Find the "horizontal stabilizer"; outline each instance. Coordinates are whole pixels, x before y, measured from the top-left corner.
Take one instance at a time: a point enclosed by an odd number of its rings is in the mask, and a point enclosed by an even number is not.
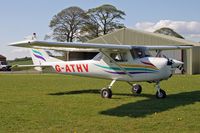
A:
[[[21,65],[15,64],[17,65],[13,65],[11,68],[11,69],[22,68],[26,70],[26,68],[33,68],[38,71],[42,71],[42,68],[48,68],[53,66],[49,65]]]
[[[51,65],[21,65],[15,64],[17,65],[14,65],[10,68],[23,67],[34,67],[32,68],[37,67],[51,67]]]

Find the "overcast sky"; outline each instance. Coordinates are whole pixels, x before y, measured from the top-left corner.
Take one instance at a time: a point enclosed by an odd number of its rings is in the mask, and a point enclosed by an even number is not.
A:
[[[63,9],[72,6],[78,6],[85,10],[105,4],[111,4],[115,6],[119,9],[125,11],[126,15],[124,22],[127,27],[131,28],[135,28],[151,32],[162,27],[167,27],[172,28],[176,31],[181,34],[189,40],[200,41],[200,1],[198,0],[16,0],[0,0],[0,40],[0,54],[4,55],[9,59],[13,59],[17,57],[22,57],[29,56],[27,50],[8,46],[9,43],[23,40],[27,36],[31,35],[35,31],[37,34],[39,39],[43,39],[46,33],[52,32],[48,26],[50,21],[53,16]]]

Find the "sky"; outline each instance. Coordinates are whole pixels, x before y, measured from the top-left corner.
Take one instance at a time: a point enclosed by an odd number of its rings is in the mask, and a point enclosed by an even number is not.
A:
[[[9,60],[22,57],[29,56],[27,49],[18,48],[9,46],[8,45],[13,42],[24,40],[25,37],[32,35],[33,32],[37,33],[37,38],[43,41],[45,34],[51,33],[51,29],[48,26],[53,16],[62,10],[71,6],[77,6],[85,10],[106,4],[111,4],[118,8],[126,13],[125,20],[121,21],[127,27],[146,31],[151,32],[162,27],[168,27],[173,29],[185,37],[186,39],[200,42],[200,7],[199,9],[200,1],[198,0],[18,0],[16,1],[12,0],[0,0],[0,54],[6,56]]]

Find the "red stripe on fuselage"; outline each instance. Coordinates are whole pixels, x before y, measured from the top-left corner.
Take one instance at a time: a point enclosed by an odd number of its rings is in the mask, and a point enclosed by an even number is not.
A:
[[[149,65],[155,67],[155,65],[153,65],[153,64],[149,62],[146,62],[140,61],[144,64]]]

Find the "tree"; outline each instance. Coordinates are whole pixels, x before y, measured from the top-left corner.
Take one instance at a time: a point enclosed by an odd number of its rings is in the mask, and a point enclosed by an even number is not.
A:
[[[84,25],[81,29],[79,37],[80,40],[84,42],[85,41],[95,38],[99,37],[101,33],[100,27],[97,21],[92,15],[90,16],[87,15],[87,21],[85,21]]]
[[[173,30],[169,28],[165,27],[159,29],[153,32],[156,33],[172,36],[175,37],[182,39],[184,39],[184,37],[183,37],[179,34]]]
[[[52,36],[55,40],[63,42],[68,41],[66,42],[71,42],[76,38],[79,31],[83,25],[85,21],[84,22],[85,16],[85,11],[78,7],[70,7],[63,10],[53,17],[51,21],[49,26],[53,31],[53,32]]]
[[[87,16],[87,21],[81,31],[82,31],[83,35],[84,33],[86,34],[85,36],[90,39],[93,38],[95,38],[101,35],[104,35],[108,33],[113,31],[115,29],[121,28],[125,26],[123,24],[119,22],[119,20],[123,20],[125,15],[125,14],[123,11],[119,10],[115,7],[112,5],[110,5],[106,4],[108,5],[104,5],[94,8],[90,9],[86,12]]]

